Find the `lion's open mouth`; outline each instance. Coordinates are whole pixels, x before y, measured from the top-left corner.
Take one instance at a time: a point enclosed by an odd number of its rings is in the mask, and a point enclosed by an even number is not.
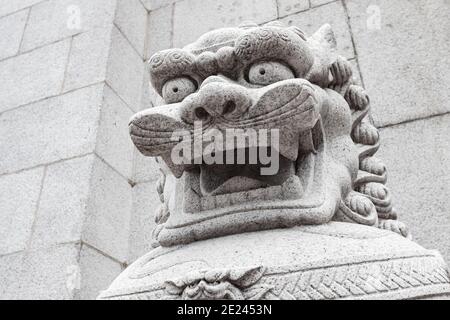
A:
[[[306,194],[317,193],[317,177],[323,151],[323,136],[321,119],[319,119],[311,130],[301,133],[298,140],[294,139],[281,143],[279,153],[273,149],[268,152],[275,152],[278,158],[279,170],[274,175],[261,175],[261,169],[270,165],[261,163],[251,164],[200,164],[185,172],[186,178],[190,182],[185,184],[185,194],[183,208],[185,212],[200,212],[214,209],[253,204],[259,206],[267,204],[274,200],[286,202],[302,199]],[[244,158],[248,161],[250,150],[246,149]],[[298,150],[295,156],[291,153],[292,149]],[[291,143],[298,143],[298,147],[289,145]]]

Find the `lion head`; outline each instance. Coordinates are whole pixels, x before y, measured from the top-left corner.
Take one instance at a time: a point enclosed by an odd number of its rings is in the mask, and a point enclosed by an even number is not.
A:
[[[321,224],[336,220],[379,226],[386,226],[407,236],[406,228],[398,223],[385,223],[395,219],[388,191],[385,186],[385,166],[373,156],[379,145],[378,131],[368,122],[369,99],[365,91],[354,83],[349,62],[335,53],[336,41],[329,25],[325,25],[311,37],[307,37],[299,28],[272,23],[264,26],[249,24],[234,28],[226,28],[208,32],[195,42],[181,49],[170,49],[156,53],[148,62],[152,85],[166,103],[137,113],[130,121],[131,139],[142,154],[158,158],[163,173],[157,188],[163,205],[156,217],[158,225],[154,233],[156,243],[167,246],[236,233],[307,224]],[[277,160],[277,170],[271,174],[266,174],[271,164],[264,161],[263,154]],[[265,139],[253,139],[249,132],[266,135]],[[174,157],[181,149],[183,161],[174,161]],[[275,135],[278,142],[274,146],[272,139]],[[196,147],[201,149],[201,153],[195,152]],[[229,143],[240,139],[241,143]]]

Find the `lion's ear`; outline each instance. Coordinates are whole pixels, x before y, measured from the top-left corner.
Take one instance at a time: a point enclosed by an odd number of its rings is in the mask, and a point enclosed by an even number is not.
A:
[[[329,50],[335,50],[337,47],[337,43],[335,34],[330,24],[325,24],[317,30],[310,38],[312,40],[322,45],[324,49]]]

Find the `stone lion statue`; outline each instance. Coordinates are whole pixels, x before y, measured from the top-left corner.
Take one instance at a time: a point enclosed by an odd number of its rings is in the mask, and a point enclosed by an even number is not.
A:
[[[146,156],[157,157],[162,172],[157,187],[162,206],[156,214],[156,227],[153,234],[155,249],[128,268],[101,297],[108,298],[254,299],[275,298],[290,299],[327,299],[357,297],[418,297],[425,287],[427,293],[448,290],[448,272],[439,254],[424,249],[409,240],[410,234],[406,226],[398,220],[386,184],[386,166],[375,156],[380,144],[379,132],[369,121],[370,100],[366,92],[354,79],[350,63],[336,52],[336,41],[331,26],[325,25],[309,37],[297,27],[286,27],[276,22],[261,26],[249,23],[233,28],[223,28],[206,33],[195,42],[181,49],[169,49],[157,53],[147,62],[152,84],[165,103],[136,114],[130,121],[130,133],[135,146]],[[277,131],[279,144],[275,146],[262,139],[253,144],[246,138],[240,144],[216,143],[207,153],[191,154],[197,138],[203,151],[210,132],[223,133],[228,130]],[[248,161],[252,151],[276,154],[279,162],[276,174],[263,174],[268,165],[260,159],[252,163]],[[223,161],[229,154],[234,161],[239,150],[245,161],[230,164]],[[187,161],[174,161],[174,152],[184,143],[182,158]],[[436,287],[427,287],[429,278],[436,277]],[[407,284],[401,285],[392,278],[394,274]],[[406,262],[409,271],[402,269]],[[219,161],[206,161],[208,157]]]
[[[182,49],[172,49],[159,52],[150,59],[149,66],[152,84],[167,104],[138,113],[131,122],[130,131],[134,143],[144,155],[160,157],[165,169],[159,190],[163,204],[157,220],[159,224],[154,239],[165,246],[231,233],[306,224],[321,224],[334,220],[351,222],[389,229],[409,237],[406,226],[397,220],[386,183],[386,169],[382,161],[373,156],[379,147],[379,135],[377,130],[368,120],[369,98],[364,89],[354,83],[350,63],[336,53],[336,42],[330,26],[326,24],[309,39],[298,27],[284,27],[276,23],[261,26],[249,24],[236,28],[221,29],[207,33],[196,42]],[[194,134],[195,120],[203,121],[203,132],[213,127],[220,130],[229,128],[280,129],[281,168],[276,178],[255,175],[238,165],[226,170],[218,165],[193,164],[177,165],[171,161],[171,152],[177,141],[170,140],[174,131],[182,129]],[[225,183],[239,185],[240,189],[232,188],[217,190]],[[181,192],[173,192],[175,184],[180,184]],[[238,178],[243,172],[247,179]]]

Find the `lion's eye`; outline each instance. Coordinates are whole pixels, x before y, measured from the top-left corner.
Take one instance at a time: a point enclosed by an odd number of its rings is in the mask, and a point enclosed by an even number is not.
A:
[[[248,79],[249,83],[257,85],[268,85],[280,81],[290,79],[295,77],[294,73],[285,65],[279,62],[259,62],[254,64],[249,68],[248,73]]]
[[[186,97],[196,91],[197,87],[196,83],[191,79],[187,77],[182,77],[170,80],[165,83],[162,90],[163,99],[168,103],[174,103],[182,101]]]

